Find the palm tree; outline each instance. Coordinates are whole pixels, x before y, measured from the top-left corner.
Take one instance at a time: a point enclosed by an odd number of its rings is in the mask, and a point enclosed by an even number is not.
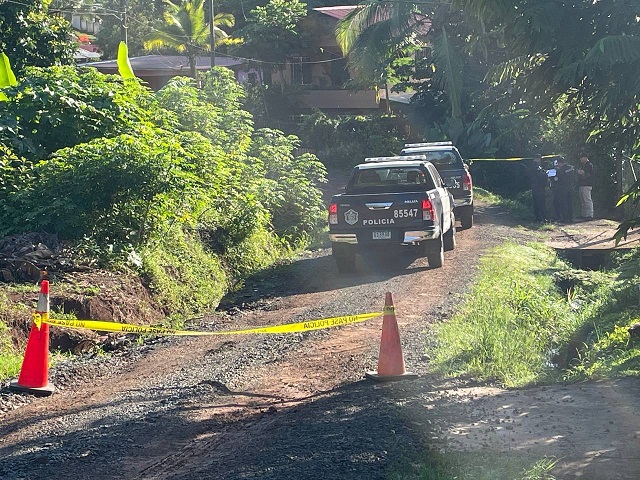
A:
[[[165,25],[155,30],[147,39],[144,44],[145,48],[149,49],[157,47],[168,47],[184,53],[188,57],[190,68],[190,75],[196,78],[196,57],[204,51],[210,51],[210,43],[209,24],[205,19],[204,0],[163,0],[167,8],[164,14]],[[219,27],[233,27],[235,20],[232,14],[225,13],[215,14],[214,23],[214,35],[216,44],[229,36]]]
[[[388,2],[384,0],[370,0],[362,4],[339,22],[336,31],[336,39],[344,54],[348,56],[350,65],[360,79],[371,79],[380,76],[375,73],[385,70],[395,57],[403,55],[403,50],[412,45],[420,47],[430,44],[433,48],[433,59],[436,68],[432,79],[447,93],[450,101],[452,116],[457,117],[461,116],[462,61],[452,44],[445,28],[433,32],[432,19],[438,7],[450,8],[449,4],[439,5],[434,2],[424,6],[409,2]]]

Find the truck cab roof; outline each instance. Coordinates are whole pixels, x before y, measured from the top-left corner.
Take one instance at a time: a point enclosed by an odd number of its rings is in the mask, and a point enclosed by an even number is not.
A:
[[[393,168],[394,167],[409,167],[427,163],[427,157],[424,155],[403,155],[405,156],[381,157],[370,157],[365,159],[365,163],[359,164],[354,167],[361,170],[366,169],[380,168],[381,166]]]

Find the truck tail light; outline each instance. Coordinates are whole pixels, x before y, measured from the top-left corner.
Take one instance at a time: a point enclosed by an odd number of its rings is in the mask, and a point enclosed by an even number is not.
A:
[[[428,199],[424,199],[422,200],[423,220],[434,220],[435,216],[435,211],[432,202]]]
[[[466,171],[462,177],[463,190],[470,191],[472,188],[472,180],[470,174]]]
[[[332,225],[338,224],[338,207],[337,203],[331,203],[329,206],[329,224],[334,224]]]

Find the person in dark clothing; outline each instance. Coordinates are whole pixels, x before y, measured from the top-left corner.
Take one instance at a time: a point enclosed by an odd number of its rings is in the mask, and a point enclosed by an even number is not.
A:
[[[554,165],[553,169],[547,172],[549,177],[550,187],[552,194],[554,214],[554,219],[557,221],[561,219],[561,196],[558,191],[558,180],[557,176],[558,160],[554,161]]]
[[[556,171],[554,197],[555,204],[557,195],[558,220],[569,223],[573,222],[573,199],[576,181],[576,173],[574,167],[568,164],[564,157],[559,157]]]
[[[546,171],[542,168],[541,163],[542,159],[540,153],[533,156],[533,163],[529,172],[533,201],[533,210],[536,221],[540,222],[544,222],[547,220],[546,213],[546,189],[549,183]]]
[[[593,219],[594,214],[591,193],[593,185],[593,166],[589,160],[587,154],[580,154],[580,168],[577,172],[578,176],[578,187],[581,206],[581,219]]]

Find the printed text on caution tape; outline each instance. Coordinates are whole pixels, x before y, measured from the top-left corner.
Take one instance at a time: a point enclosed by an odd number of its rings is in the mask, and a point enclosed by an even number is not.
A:
[[[287,324],[230,331],[196,331],[180,330],[154,326],[141,326],[129,324],[95,320],[67,320],[47,318],[36,313],[33,318],[36,325],[43,323],[58,326],[73,328],[81,328],[100,331],[129,333],[134,334],[144,334],[190,336],[231,335],[254,334],[276,334],[301,332],[329,328],[362,322],[380,316],[382,313],[370,313],[321,319]]]

